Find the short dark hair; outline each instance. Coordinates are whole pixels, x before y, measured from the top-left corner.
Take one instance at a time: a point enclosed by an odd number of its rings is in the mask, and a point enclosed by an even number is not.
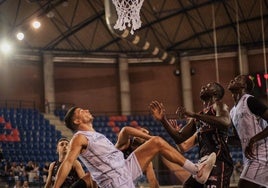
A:
[[[70,142],[68,141],[70,140],[65,137],[60,138],[57,142],[58,143],[64,141]]]
[[[64,118],[65,123],[66,127],[73,131],[77,130],[76,129],[76,124],[74,124],[73,119],[74,114],[75,110],[79,107],[71,107],[67,112]]]

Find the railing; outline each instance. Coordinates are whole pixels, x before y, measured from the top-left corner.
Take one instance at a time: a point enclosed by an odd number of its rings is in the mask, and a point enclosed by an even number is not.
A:
[[[66,110],[74,106],[74,104],[72,103],[56,102],[58,103],[54,102],[48,102],[50,103],[45,103],[45,112],[48,113],[54,113],[54,110],[58,109],[61,110]]]
[[[19,100],[0,100],[0,107],[9,108],[29,108],[36,109],[36,105],[35,101]]]

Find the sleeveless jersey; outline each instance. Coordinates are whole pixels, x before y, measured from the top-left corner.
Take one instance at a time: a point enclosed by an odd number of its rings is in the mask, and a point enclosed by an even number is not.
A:
[[[230,112],[231,117],[240,139],[242,147],[243,155],[243,159],[244,164],[248,163],[250,161],[244,156],[245,149],[250,139],[258,133],[265,129],[267,126],[267,122],[263,119],[259,117],[252,113],[248,107],[247,102],[248,97],[252,96],[253,95],[246,94],[242,96],[237,105],[232,108]],[[256,158],[255,160],[262,164],[268,165],[268,137],[257,142],[255,148]]]
[[[207,182],[205,184],[206,186],[211,187],[225,188],[229,187],[230,181],[233,171],[233,163],[227,143],[228,135],[228,128],[220,129],[212,124],[208,124],[200,120],[197,123],[197,132],[199,147],[199,153],[200,157],[211,154],[214,151],[217,155],[215,165],[209,177]],[[207,110],[200,113],[203,114],[210,115],[212,116],[216,116],[216,112],[211,105]]]
[[[214,152],[217,154],[217,159],[219,159],[222,161],[224,161],[230,165],[233,165],[233,163],[229,150],[227,143],[228,135],[228,128],[222,129],[217,128],[216,125],[214,126],[206,123],[202,121],[197,122],[198,140],[200,151],[199,150],[201,158],[202,157],[211,153]],[[201,114],[216,116],[216,112],[211,105],[206,111],[201,112]]]
[[[71,187],[72,184],[78,180],[79,180],[78,174],[76,172],[74,168],[73,167],[63,183],[61,187],[62,188],[67,188]],[[62,163],[58,161],[57,160],[54,164],[52,171],[52,185],[54,185],[55,181],[56,175],[61,164]]]
[[[120,187],[130,181],[130,185],[134,188],[131,171],[127,168],[124,157],[122,152],[115,147],[111,141],[107,139],[104,135],[97,132],[87,131],[79,131],[74,134],[80,134],[85,135],[88,140],[88,145],[85,152],[81,153],[79,157],[83,163],[84,163],[88,170],[91,174],[93,180],[97,183],[99,187]]]

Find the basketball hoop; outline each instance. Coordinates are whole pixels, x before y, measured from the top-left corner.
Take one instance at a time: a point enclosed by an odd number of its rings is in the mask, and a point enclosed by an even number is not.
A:
[[[112,0],[112,1],[115,6],[118,18],[116,24],[114,25],[114,29],[118,29],[121,31],[126,29],[126,27],[127,27],[131,28],[130,33],[133,34],[134,34],[134,30],[136,30],[140,28],[141,27],[140,10],[143,4],[144,0]]]

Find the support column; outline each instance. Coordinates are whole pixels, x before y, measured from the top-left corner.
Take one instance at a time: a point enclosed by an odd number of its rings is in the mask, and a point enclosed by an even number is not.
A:
[[[129,115],[131,112],[130,92],[129,78],[128,69],[128,60],[126,56],[124,55],[120,55],[118,59],[119,69],[120,88],[121,109],[122,116],[123,115]]]
[[[12,78],[12,73],[10,65],[10,59],[7,54],[2,54],[0,60],[1,69],[0,67],[1,81],[1,98],[5,100],[8,99],[8,98],[12,92],[12,87],[9,86],[11,86]]]
[[[45,52],[43,55],[44,76],[44,86],[45,108],[45,112],[48,113],[53,113],[55,108],[55,99],[54,80],[54,69],[53,60],[53,56],[51,53]]]
[[[181,57],[180,61],[181,67],[181,72],[182,88],[183,100],[183,104],[186,109],[190,111],[193,111],[193,105],[192,88],[191,78],[190,63],[189,58],[186,56],[182,57]]]
[[[247,75],[249,72],[248,58],[247,53],[247,49],[245,48],[240,48],[239,55],[239,68],[240,74],[242,74]]]

